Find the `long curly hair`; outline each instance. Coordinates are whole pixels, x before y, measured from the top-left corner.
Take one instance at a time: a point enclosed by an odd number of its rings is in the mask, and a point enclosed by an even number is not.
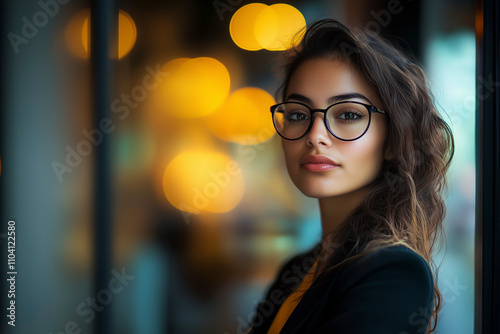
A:
[[[278,93],[284,100],[289,81],[295,70],[306,60],[318,58],[344,61],[354,66],[378,94],[388,115],[387,137],[384,148],[389,150],[393,158],[384,161],[379,177],[370,184],[368,194],[344,222],[340,230],[331,237],[339,247],[323,264],[321,273],[380,248],[400,244],[406,246],[424,258],[432,270],[434,278],[434,301],[428,333],[434,332],[437,324],[438,314],[442,306],[442,298],[437,285],[437,267],[432,258],[441,244],[444,233],[442,224],[446,211],[444,196],[447,189],[446,174],[454,153],[454,141],[451,129],[437,111],[422,68],[416,60],[400,51],[387,40],[370,32],[366,33],[356,28],[350,29],[337,21],[328,19],[315,22],[307,28],[300,43],[285,52],[284,79]]]

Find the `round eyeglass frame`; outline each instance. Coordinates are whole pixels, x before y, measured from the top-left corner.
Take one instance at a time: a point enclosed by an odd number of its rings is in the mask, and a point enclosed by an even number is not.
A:
[[[370,126],[371,122],[371,117],[372,113],[380,113],[388,116],[386,111],[376,107],[376,106],[356,101],[342,101],[332,104],[324,109],[313,109],[304,103],[292,101],[285,102],[279,103],[269,107],[272,115],[273,126],[280,137],[287,140],[297,140],[302,138],[311,130],[315,115],[316,112],[320,112],[324,114],[323,117],[324,122],[330,134],[331,134],[336,138],[343,141],[353,141],[358,139],[362,137],[368,130]],[[344,103],[352,103],[361,105],[367,108],[369,115],[369,121],[366,128],[362,134],[355,138],[351,139],[345,139],[341,138],[334,134],[330,127],[329,123],[326,117],[327,111],[332,107],[339,104],[343,104]],[[311,113],[311,116],[308,128],[306,130],[302,135],[297,138],[291,139],[286,137],[281,134],[276,125],[275,120],[275,113],[278,107],[285,104],[289,104],[290,103],[299,104],[309,109]]]

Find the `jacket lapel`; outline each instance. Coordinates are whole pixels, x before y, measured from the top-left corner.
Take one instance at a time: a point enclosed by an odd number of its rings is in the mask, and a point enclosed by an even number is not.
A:
[[[322,313],[317,311],[325,308],[338,275],[334,273],[318,277],[318,278],[308,290],[304,294],[301,300],[292,313],[282,329],[281,333],[293,334],[294,333],[308,333],[312,332],[313,328],[309,328],[311,324],[317,323],[317,318]]]

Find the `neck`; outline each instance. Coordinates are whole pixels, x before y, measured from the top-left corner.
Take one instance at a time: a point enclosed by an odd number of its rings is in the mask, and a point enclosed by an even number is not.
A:
[[[338,196],[319,199],[319,202],[322,228],[323,242],[326,242],[326,238],[330,233],[334,234],[339,229],[346,219],[361,202],[366,192],[367,188],[362,188],[352,192]]]

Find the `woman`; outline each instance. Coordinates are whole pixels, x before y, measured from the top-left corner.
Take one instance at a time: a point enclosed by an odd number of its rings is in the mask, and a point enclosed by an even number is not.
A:
[[[321,20],[308,27],[300,44],[290,51],[282,87],[283,102],[271,107],[275,129],[281,137],[288,172],[293,182],[303,194],[319,199],[323,240],[312,250],[294,258],[284,265],[268,292],[265,300],[259,304],[249,333],[379,333],[383,334],[430,333],[434,331],[441,304],[441,298],[433,272],[432,256],[440,234],[445,211],[443,195],[446,185],[445,177],[454,151],[453,137],[450,129],[439,115],[435,107],[421,67],[379,37],[352,31],[335,20]]]

